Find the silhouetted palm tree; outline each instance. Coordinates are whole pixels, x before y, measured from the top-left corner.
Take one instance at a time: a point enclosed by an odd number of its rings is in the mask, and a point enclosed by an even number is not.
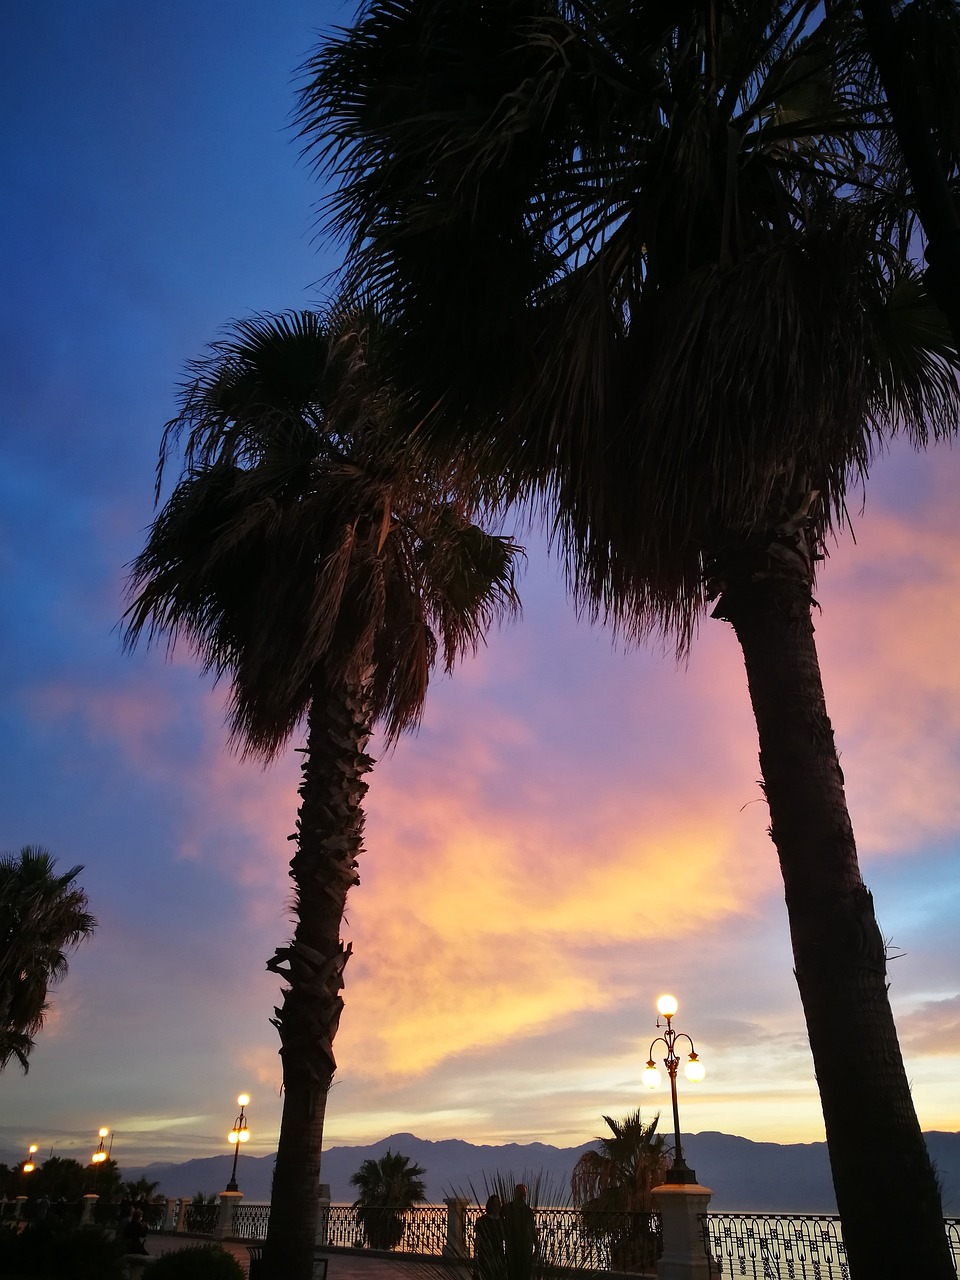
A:
[[[358,1194],[353,1206],[357,1213],[358,1223],[370,1246],[377,1249],[391,1249],[401,1242],[404,1229],[404,1210],[425,1199],[424,1168],[411,1162],[410,1158],[390,1149],[377,1160],[367,1158],[350,1178],[350,1184],[357,1188]]]
[[[350,244],[349,276],[371,290],[394,323],[396,375],[422,407],[435,438],[482,452],[514,493],[536,496],[559,532],[581,599],[629,634],[667,633],[684,651],[707,608],[733,625],[743,652],[760,741],[763,780],[785,887],[796,969],[820,1091],[843,1233],[856,1280],[896,1269],[952,1277],[937,1183],[919,1128],[890,1010],[882,937],[862,878],[823,692],[811,618],[815,566],[846,516],[845,495],[887,435],[900,431],[919,443],[958,426],[957,360],[943,316],[925,296],[911,252],[915,227],[896,158],[884,140],[854,3],[688,0],[599,4],[591,0],[369,0],[354,27],[325,43],[309,66],[299,116],[305,143],[341,183],[329,200],[329,219]],[[859,1069],[851,1073],[836,1046],[857,1044]]]
[[[47,1011],[48,988],[64,978],[68,970],[67,952],[93,933],[97,922],[87,910],[88,902],[85,892],[74,882],[84,867],[77,865],[62,875],[55,872],[56,858],[38,846],[24,846],[18,855],[0,854],[0,1071],[15,1057],[25,1073],[29,1067],[28,1059]]]
[[[584,1152],[573,1169],[571,1184],[574,1205],[582,1212],[586,1234],[607,1239],[611,1253],[611,1268],[616,1271],[655,1272],[658,1241],[651,1216],[655,1208],[651,1190],[663,1182],[666,1169],[666,1139],[657,1132],[659,1116],[644,1124],[639,1109],[621,1120],[603,1116],[610,1133],[597,1138],[597,1149]]]
[[[365,748],[375,725],[382,724],[388,744],[420,718],[431,670],[439,659],[448,671],[462,653],[476,648],[489,624],[518,605],[514,587],[515,544],[473,525],[454,470],[418,465],[401,453],[394,438],[398,405],[369,369],[377,325],[367,316],[302,312],[240,322],[192,366],[179,415],[167,428],[163,456],[186,430],[185,468],[133,568],[127,642],[156,633],[189,639],[210,671],[230,679],[232,737],[247,751],[270,759],[306,723],[295,850],[290,866],[295,888],[295,935],[267,964],[287,984],[273,1022],[280,1033],[284,1102],[264,1260],[265,1274],[291,1280],[310,1277],[318,1208],[320,1158],[326,1098],[335,1070],[333,1045],[342,1009],[343,972],[351,950],[339,938],[348,889],[358,882],[357,859],[362,849],[364,776],[374,763]]]

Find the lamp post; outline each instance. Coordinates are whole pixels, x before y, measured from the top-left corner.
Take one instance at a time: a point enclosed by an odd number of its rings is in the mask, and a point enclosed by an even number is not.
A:
[[[240,1145],[248,1141],[250,1135],[244,1110],[245,1106],[249,1104],[250,1098],[245,1093],[238,1096],[237,1101],[240,1108],[240,1112],[228,1136],[228,1140],[234,1147],[234,1154],[231,1178],[226,1187],[226,1192],[239,1192],[236,1174]]]
[[[98,1131],[99,1142],[97,1147],[91,1158],[91,1163],[98,1166],[105,1162],[108,1158],[108,1154],[104,1147],[104,1139],[109,1135],[109,1129],[105,1127],[101,1127]]]
[[[32,1173],[36,1167],[33,1157],[38,1151],[38,1144],[30,1144],[28,1151],[28,1157],[22,1166],[22,1173],[27,1174]]]
[[[97,1147],[91,1158],[91,1163],[95,1168],[95,1173],[93,1183],[93,1191],[97,1192],[101,1165],[108,1160],[108,1153],[104,1147],[104,1139],[109,1135],[109,1129],[106,1127],[101,1127],[98,1131],[99,1142]]]
[[[675,1048],[677,1039],[686,1039],[691,1047],[685,1067],[685,1075],[693,1082],[699,1082],[704,1078],[705,1070],[697,1055],[691,1037],[685,1033],[675,1032],[671,1021],[678,1008],[678,1001],[672,995],[662,995],[657,1002],[658,1014],[665,1018],[665,1031],[651,1043],[646,1068],[642,1075],[643,1083],[649,1088],[657,1088],[660,1083],[660,1074],[655,1065],[653,1055],[655,1046],[660,1042],[665,1046],[666,1055],[663,1061],[669,1075],[674,1125],[674,1157],[672,1167],[667,1170],[666,1178],[667,1184],[697,1184],[695,1171],[686,1165],[682,1152],[676,1079],[680,1060]],[[658,1029],[662,1026],[659,1016],[656,1025]]]

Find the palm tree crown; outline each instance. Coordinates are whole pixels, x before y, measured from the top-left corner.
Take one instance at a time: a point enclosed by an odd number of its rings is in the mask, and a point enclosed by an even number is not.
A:
[[[818,543],[844,509],[850,474],[864,474],[880,431],[907,430],[919,439],[956,427],[954,353],[943,320],[925,296],[906,254],[912,223],[891,196],[899,173],[885,158],[852,4],[737,2],[598,6],[587,0],[492,0],[470,3],[366,3],[353,30],[325,44],[308,66],[299,119],[307,147],[341,179],[328,207],[331,225],[349,239],[352,270],[399,321],[395,361],[425,406],[450,406],[447,430],[470,424],[517,487],[546,491],[586,599],[630,630],[671,629],[685,645],[710,596],[705,572],[719,537],[766,527],[789,474],[821,500],[805,511]]]
[[[133,565],[127,643],[134,644],[141,634],[189,635],[210,671],[230,675],[232,735],[247,749],[270,756],[282,746],[306,713],[319,675],[325,680],[359,679],[369,673],[372,716],[384,725],[388,741],[417,722],[423,707],[429,672],[438,656],[449,671],[462,651],[476,647],[489,624],[518,605],[511,567],[519,551],[509,539],[487,535],[467,519],[465,504],[453,498],[454,470],[415,469],[384,430],[396,408],[385,391],[373,387],[368,361],[370,327],[302,311],[240,322],[191,368],[178,417],[167,426],[163,457],[186,432],[185,472],[155,522],[147,545]]]
[[[92,934],[97,922],[87,910],[87,894],[73,882],[83,869],[79,864],[61,875],[55,871],[55,857],[38,846],[24,846],[18,855],[0,854],[0,1071],[14,1057],[26,1073],[36,1033],[41,1029],[47,1009],[47,989],[64,978],[68,968],[66,952]]]
[[[380,1159],[366,1159],[350,1178],[350,1184],[358,1190],[354,1207],[377,1207],[406,1208],[425,1199],[426,1191],[423,1176],[426,1171],[408,1157],[389,1149]]]
[[[666,1164],[665,1137],[657,1132],[659,1115],[648,1123],[643,1123],[640,1111],[636,1111],[620,1120],[606,1116],[602,1117],[611,1132],[598,1138],[596,1150],[585,1151],[574,1168],[571,1184],[574,1202],[579,1208],[589,1207],[592,1211],[641,1212],[649,1213],[652,1209],[651,1190],[662,1183]]]

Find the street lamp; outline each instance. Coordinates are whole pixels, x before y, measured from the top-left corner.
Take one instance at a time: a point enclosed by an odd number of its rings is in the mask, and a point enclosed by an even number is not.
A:
[[[36,1167],[33,1157],[38,1151],[38,1144],[31,1144],[28,1149],[28,1159],[22,1166],[22,1173],[27,1174],[32,1173]]]
[[[686,1165],[682,1152],[676,1080],[680,1059],[675,1050],[675,1044],[678,1039],[687,1039],[690,1049],[684,1073],[691,1082],[699,1082],[703,1080],[705,1072],[689,1035],[677,1032],[673,1029],[671,1020],[678,1008],[678,1001],[672,995],[662,995],[657,1002],[658,1014],[665,1018],[665,1031],[651,1043],[646,1068],[642,1075],[643,1084],[651,1088],[657,1088],[660,1083],[660,1074],[654,1063],[653,1055],[655,1044],[664,1043],[667,1056],[663,1059],[670,1081],[674,1126],[674,1155],[673,1164],[666,1174],[667,1184],[696,1184],[696,1173]],[[656,1025],[659,1030],[662,1025],[658,1016]]]
[[[108,1154],[104,1147],[104,1139],[109,1135],[109,1129],[105,1127],[101,1127],[98,1131],[99,1142],[97,1147],[91,1158],[91,1163],[98,1166],[108,1159]]]
[[[240,1108],[240,1112],[231,1131],[227,1136],[229,1141],[234,1147],[234,1154],[231,1178],[225,1190],[229,1192],[239,1192],[236,1174],[238,1157],[241,1144],[247,1142],[250,1136],[244,1109],[250,1102],[249,1096],[245,1093],[238,1096],[237,1101]]]

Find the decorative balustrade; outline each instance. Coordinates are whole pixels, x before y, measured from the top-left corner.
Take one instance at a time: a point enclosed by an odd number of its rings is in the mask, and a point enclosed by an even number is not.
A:
[[[708,1252],[721,1263],[723,1276],[783,1280],[849,1280],[849,1271],[838,1218],[825,1215],[794,1215],[711,1213],[703,1217],[704,1236]]]
[[[710,1212],[700,1217],[705,1252],[720,1265],[721,1280],[849,1280],[849,1269],[837,1216]],[[540,1208],[535,1211],[539,1260],[544,1266],[584,1271],[621,1273],[654,1272],[662,1247],[660,1214],[586,1213],[570,1208]],[[462,1200],[443,1205],[421,1205],[406,1209],[385,1209],[366,1214],[347,1204],[322,1205],[317,1240],[319,1248],[370,1249],[426,1257],[442,1257],[448,1242],[472,1256],[479,1208]],[[266,1239],[269,1204],[194,1204],[185,1198],[145,1207],[149,1228],[211,1236],[227,1231],[234,1239],[254,1242]],[[960,1218],[947,1218],[944,1223],[957,1274],[960,1279]],[[31,1216],[26,1197],[0,1202],[0,1218],[27,1219]],[[114,1223],[120,1206],[97,1202],[90,1195],[90,1217],[107,1226]],[[50,1215],[79,1220],[81,1203],[56,1202],[50,1206]]]
[[[955,1268],[960,1277],[960,1218],[946,1218],[945,1225],[954,1261]]]
[[[391,1208],[364,1211],[345,1204],[333,1204],[322,1210],[321,1228],[318,1234],[318,1244],[343,1248],[369,1247],[425,1255],[441,1255],[447,1239],[448,1209],[443,1205],[417,1206],[405,1209]]]
[[[202,1235],[206,1234],[213,1235],[215,1230],[219,1213],[219,1205],[215,1202],[211,1204],[186,1204],[182,1214],[183,1224],[183,1230],[188,1233]]]
[[[702,1221],[706,1251],[722,1265],[722,1276],[752,1280],[849,1280],[849,1268],[838,1217],[825,1215],[794,1215],[723,1213],[705,1214]],[[960,1277],[960,1219],[944,1219],[956,1271]]]
[[[540,1262],[550,1266],[596,1270],[637,1271],[653,1265],[660,1251],[660,1215],[623,1213],[583,1213],[571,1208],[538,1208],[535,1214]],[[318,1239],[319,1247],[388,1249],[394,1252],[440,1257],[448,1240],[448,1207],[444,1206],[418,1206],[407,1209],[384,1209],[365,1213],[345,1204],[333,1204],[324,1209]],[[473,1254],[475,1224],[481,1210],[469,1204],[463,1214],[463,1246],[468,1256]]]
[[[237,1238],[250,1241],[260,1241],[265,1240],[270,1210],[269,1204],[245,1204],[241,1202],[234,1207],[233,1226],[233,1235]]]

